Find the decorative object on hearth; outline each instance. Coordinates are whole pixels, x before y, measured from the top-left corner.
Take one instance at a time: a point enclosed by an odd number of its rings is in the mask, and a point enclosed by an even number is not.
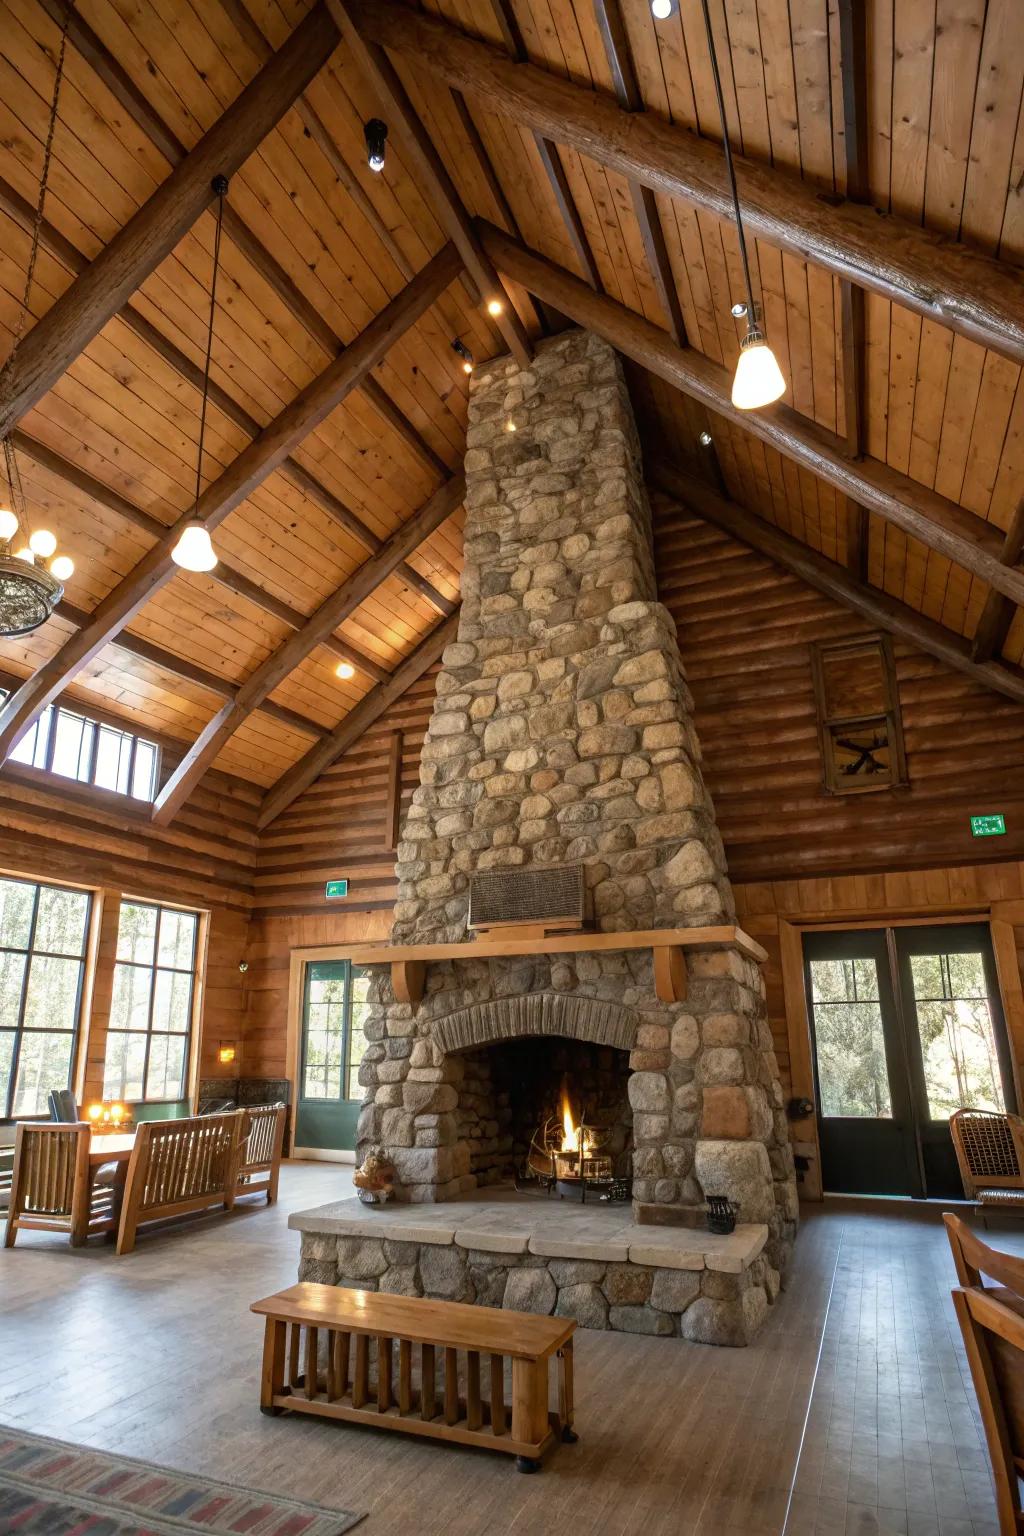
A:
[[[395,1173],[394,1165],[378,1146],[369,1150],[362,1164],[354,1173],[353,1180],[359,1200],[366,1205],[382,1205],[392,1198]]]
[[[10,506],[0,506],[0,635],[11,637],[30,633],[42,625],[53,613],[64,594],[64,583],[73,574],[74,564],[68,556],[57,554],[58,538],[47,528],[34,525],[25,498],[13,438],[9,433],[2,441]],[[19,349],[29,312],[35,270],[40,247],[43,216],[64,66],[68,28],[74,5],[68,4],[65,10],[39,188],[34,217],[24,291],[13,344],[0,375],[1,397]]]
[[[706,1195],[707,1225],[709,1231],[721,1235],[727,1235],[735,1231],[738,1207],[725,1196],[717,1195]]]

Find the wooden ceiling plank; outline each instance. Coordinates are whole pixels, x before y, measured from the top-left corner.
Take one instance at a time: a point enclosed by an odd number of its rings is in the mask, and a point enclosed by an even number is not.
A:
[[[461,264],[453,246],[448,244],[339,356],[292,401],[200,496],[196,511],[210,532],[281,464],[295,446],[332,411],[384,355],[395,339],[416,321],[457,276]],[[168,582],[176,569],[170,554],[192,512],[185,512],[124,579],[103,599],[87,627],[72,638],[9,698],[0,712],[0,758],[5,756],[65,684],[144,607],[150,595]]]
[[[976,627],[971,650],[972,658],[981,664],[999,656],[1005,644],[1018,606],[1001,592],[990,591],[987,597]],[[1024,496],[1017,505],[1006,534],[1001,559],[1008,566],[1017,566],[1024,555]]]
[[[1019,602],[1024,602],[1024,573],[1004,565],[995,546],[994,531],[983,519],[875,459],[849,460],[841,439],[787,407],[777,406],[748,413],[731,404],[731,382],[727,371],[692,348],[678,348],[663,331],[607,296],[595,294],[584,282],[540,255],[525,248],[494,227],[479,221],[482,240],[494,260],[508,275],[532,290],[578,323],[598,333],[626,355],[835,487]]]
[[[204,136],[24,338],[5,371],[0,402],[0,437],[39,400],[180,240],[212,200],[211,181],[216,174],[233,175],[277,123],[332,52],[338,39],[334,25],[321,2],[305,17],[286,42]]]
[[[867,20],[864,6],[853,0],[837,0],[840,26],[839,45],[847,196],[858,204],[869,201],[867,118]],[[866,448],[865,291],[844,278],[840,280],[840,314],[844,407],[847,448],[853,459],[863,458]],[[853,576],[862,583],[867,581],[871,519],[866,508],[849,498],[846,505],[846,563]]]
[[[325,601],[297,632],[290,636],[241,686],[236,696],[215,715],[162,788],[153,805],[153,820],[158,824],[169,825],[237,728],[365,599],[394,570],[400,562],[461,504],[465,488],[464,475],[455,475],[363,565]]]
[[[649,462],[650,478],[664,493],[696,515],[717,526],[872,623],[905,640],[985,686],[1019,702],[1024,702],[1024,670],[993,661],[975,663],[966,640],[884,593],[857,583],[845,568],[810,549],[806,545],[738,505],[721,497],[709,486],[663,461]],[[313,754],[328,749],[327,739],[310,750]]]
[[[446,645],[457,637],[458,617],[456,613],[438,625],[395,670],[388,682],[373,688],[329,736],[317,744],[269,789],[262,803],[257,825],[261,831],[295,800],[328,767],[348,750],[405,691],[423,675],[440,657]]]
[[[387,119],[401,131],[407,154],[434,202],[436,216],[459,251],[466,269],[485,301],[501,303],[501,313],[494,319],[519,366],[528,367],[532,357],[532,346],[521,321],[490,260],[482,248],[469,215],[433,143],[426,134],[401,81],[386,54],[373,42],[368,42],[350,17],[346,0],[327,0],[328,7],[359,67],[374,92]]]
[[[850,200],[826,198],[793,174],[739,155],[735,158],[747,233],[815,263],[945,325],[1019,363],[1024,363],[1024,298],[1017,268],[897,215],[887,216]],[[491,45],[464,34],[450,24],[392,0],[344,0],[356,24],[373,43],[396,51],[456,88],[477,91],[495,108],[659,192],[688,200],[724,219],[733,217],[719,146],[651,114],[629,114],[607,97],[528,63],[517,63]]]

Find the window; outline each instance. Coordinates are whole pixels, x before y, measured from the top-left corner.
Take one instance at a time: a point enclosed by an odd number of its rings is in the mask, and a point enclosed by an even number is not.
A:
[[[144,738],[91,718],[69,708],[49,706],[10,754],[10,760],[149,802],[154,799],[158,780],[159,750],[156,744]],[[7,691],[0,689],[0,704],[7,698]]]
[[[106,1046],[103,1093],[105,1100],[150,1101],[178,1100],[184,1096],[192,1018],[198,926],[197,913],[125,899],[121,906],[111,1009]]]
[[[302,1077],[302,1098],[310,1100],[354,1100],[362,1097],[358,1081],[358,1068],[365,1050],[364,1024],[368,1008],[369,970],[352,966],[349,961],[310,962],[306,969]]]
[[[828,1117],[891,1118],[892,1112],[876,960],[870,957],[838,958],[810,960],[811,1001],[813,1006],[821,1114]]]
[[[907,776],[894,664],[888,636],[875,635],[860,639],[815,644],[812,648],[813,675],[826,789],[832,793],[845,794],[884,789],[907,782]]]
[[[923,1060],[925,1089],[930,1119],[947,1121],[954,1111],[969,1107],[1002,1113],[1005,1109],[999,1056],[982,951],[914,953],[909,962]]]
[[[91,900],[86,892],[0,877],[0,1113],[5,1118],[47,1115],[49,1090],[70,1087],[74,1065]]]

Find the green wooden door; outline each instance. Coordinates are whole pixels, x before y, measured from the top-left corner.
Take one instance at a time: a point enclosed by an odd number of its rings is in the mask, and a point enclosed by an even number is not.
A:
[[[358,1085],[358,1069],[365,1046],[363,1027],[370,973],[344,960],[307,962],[304,977],[300,1056],[294,1144],[296,1149],[354,1150],[362,1092]]]

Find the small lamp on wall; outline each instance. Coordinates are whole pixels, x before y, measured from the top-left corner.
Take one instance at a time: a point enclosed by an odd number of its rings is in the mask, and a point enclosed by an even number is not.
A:
[[[227,1042],[221,1042],[218,1047],[217,1056],[218,1062],[223,1065],[229,1065],[234,1063],[236,1059],[236,1047],[233,1043]]]

